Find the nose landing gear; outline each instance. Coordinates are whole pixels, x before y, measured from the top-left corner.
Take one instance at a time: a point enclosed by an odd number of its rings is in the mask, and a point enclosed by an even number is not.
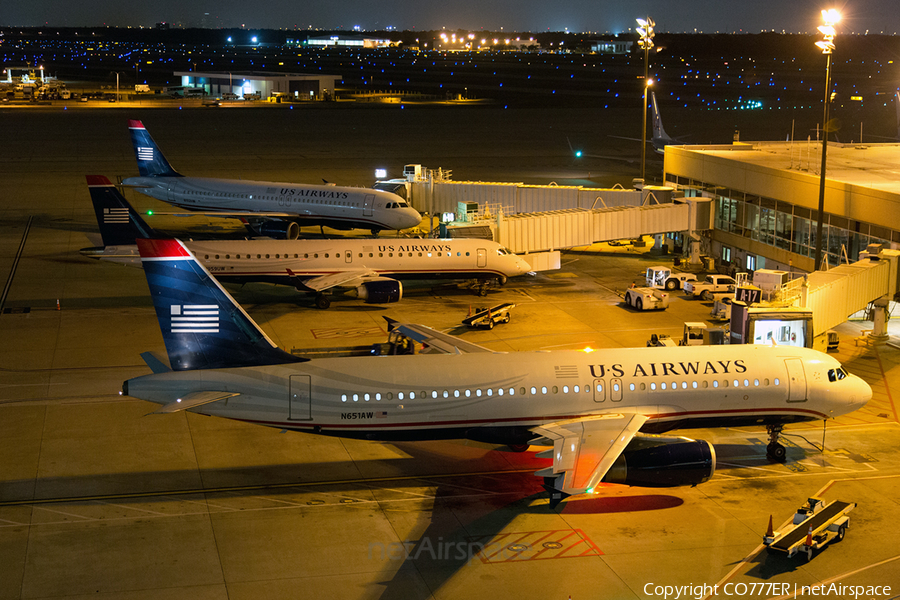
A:
[[[772,462],[785,462],[786,458],[786,450],[784,446],[777,441],[783,429],[783,425],[767,425],[766,427],[769,438],[769,442],[766,455],[767,459]]]

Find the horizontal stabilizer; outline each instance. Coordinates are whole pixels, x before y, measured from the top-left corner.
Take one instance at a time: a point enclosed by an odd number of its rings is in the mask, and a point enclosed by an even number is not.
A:
[[[175,401],[165,405],[150,414],[169,414],[179,412],[204,405],[210,403],[226,399],[240,395],[239,393],[233,393],[218,391],[207,391],[203,392],[193,392]]]

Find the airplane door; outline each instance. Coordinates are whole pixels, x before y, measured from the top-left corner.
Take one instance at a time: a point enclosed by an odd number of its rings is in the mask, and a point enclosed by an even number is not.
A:
[[[289,420],[311,420],[311,405],[310,382],[310,376],[306,375],[290,375],[289,405]]]
[[[348,251],[346,251],[345,256],[345,262],[349,264],[352,263],[352,252]]]
[[[373,210],[375,195],[366,195],[364,201],[364,209],[363,216],[373,216]]]
[[[593,383],[594,399],[595,402],[601,402],[605,401],[606,397],[606,390],[605,381],[602,379],[595,379]]]
[[[807,400],[807,386],[803,364],[801,359],[797,358],[785,359],[787,369],[789,390],[788,395],[788,402],[802,402]]]
[[[487,253],[486,249],[482,248],[477,248],[477,267],[482,268],[486,267],[487,259]]]

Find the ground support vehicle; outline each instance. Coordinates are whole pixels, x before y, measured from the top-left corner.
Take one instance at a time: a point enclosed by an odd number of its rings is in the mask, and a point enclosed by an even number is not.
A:
[[[477,309],[461,322],[469,327],[480,327],[489,329],[493,329],[495,324],[508,323],[511,319],[510,310],[517,305],[514,303],[505,303],[490,307],[485,307]]]
[[[786,553],[789,558],[798,553],[805,553],[809,561],[812,557],[814,552],[833,541],[842,541],[849,524],[849,514],[858,504],[835,500],[827,503],[820,498],[811,497],[796,512],[791,525],[780,531],[773,531],[771,516],[768,529],[762,540],[770,553]]]
[[[671,268],[664,266],[652,266],[647,269],[646,274],[646,278],[647,286],[669,290],[674,290],[681,289],[687,281],[697,281],[696,275],[689,273],[672,272]]]
[[[684,285],[684,293],[689,296],[707,301],[712,301],[715,293],[728,292],[733,292],[737,282],[731,277],[726,275],[712,274],[706,276],[705,281],[695,282],[688,281]]]
[[[664,310],[668,307],[669,301],[669,294],[658,289],[647,287],[636,287],[627,289],[624,295],[625,303],[638,311],[655,309]]]

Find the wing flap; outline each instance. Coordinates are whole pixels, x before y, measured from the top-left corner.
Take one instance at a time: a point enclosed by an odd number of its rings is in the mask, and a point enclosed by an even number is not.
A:
[[[240,395],[239,393],[234,393],[218,391],[203,391],[199,392],[192,392],[173,402],[164,405],[157,410],[148,414],[169,414],[179,412],[214,402],[226,399]]]
[[[428,345],[439,353],[452,354],[457,354],[479,352],[489,352],[494,353],[495,351],[480,345],[469,342],[452,335],[440,332],[427,326],[415,324],[404,324],[388,317],[384,317],[388,323],[389,331],[396,332],[414,341]]]
[[[543,436],[543,440],[537,440],[533,443],[545,442],[553,445],[552,455],[553,465],[536,473],[540,476],[554,478],[552,489],[561,493],[560,500],[569,495],[583,493],[594,488],[603,478],[649,417],[639,414],[617,414],[599,415],[554,423],[534,428],[533,432]]]
[[[314,291],[321,291],[335,287],[355,287],[366,281],[378,277],[377,272],[366,269],[354,269],[352,270],[347,270],[303,280],[303,285],[308,288]]]

